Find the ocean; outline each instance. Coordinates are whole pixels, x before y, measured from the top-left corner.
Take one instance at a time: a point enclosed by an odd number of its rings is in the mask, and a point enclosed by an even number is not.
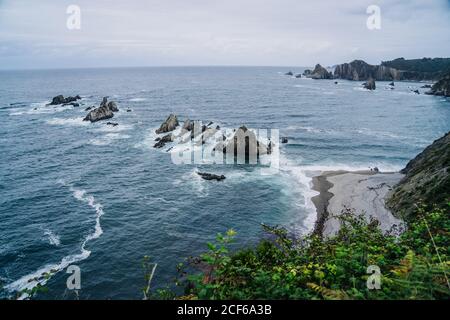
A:
[[[249,246],[266,236],[260,224],[285,226],[291,233],[299,235],[312,231],[317,213],[309,198],[317,193],[310,189],[310,177],[321,170],[378,168],[383,171],[397,171],[434,140],[450,130],[450,99],[412,93],[424,83],[396,82],[394,90],[390,90],[387,82],[378,82],[375,92],[361,89],[361,82],[300,79],[283,75],[288,71],[301,72],[303,68],[267,67],[155,67],[139,68],[9,71],[0,71],[0,286],[0,298],[21,297],[20,291],[40,283],[47,289],[36,294],[34,299],[141,299],[145,282],[142,261],[146,255],[157,265],[152,282],[152,288],[172,287],[177,264],[206,250],[206,242],[214,240],[216,234],[232,228],[237,231],[235,247]],[[272,175],[262,175],[258,165],[216,165],[174,164],[165,149],[154,149],[155,131],[171,112],[183,120],[189,118],[212,122],[226,128],[237,128],[244,124],[249,128],[276,129],[290,142],[280,145],[280,170]],[[117,102],[120,110],[111,121],[120,123],[115,127],[105,125],[106,121],[95,123],[82,122],[86,107],[99,104],[104,96]],[[55,95],[82,95],[81,107],[46,106]],[[82,288],[75,293],[66,287],[68,265],[80,266]],[[198,170],[225,175],[226,179],[220,182],[203,180],[196,174]]]

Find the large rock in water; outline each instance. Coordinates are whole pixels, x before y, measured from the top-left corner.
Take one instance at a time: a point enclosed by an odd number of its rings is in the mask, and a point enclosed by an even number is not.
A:
[[[109,119],[113,117],[115,112],[119,111],[119,110],[116,103],[112,101],[108,102],[107,98],[103,98],[103,100],[99,107],[92,110],[91,110],[83,120],[86,121],[94,122],[102,120]]]
[[[333,77],[334,76],[323,67],[319,64],[317,64],[311,74],[307,76],[313,79],[332,79]]]
[[[334,77],[337,78],[356,81],[362,81],[367,80],[371,78],[378,81],[386,81],[401,80],[402,76],[402,72],[396,69],[381,65],[371,65],[361,60],[354,60],[353,62],[341,64],[336,66],[334,73]]]
[[[55,97],[53,97],[52,102],[48,105],[53,105],[68,104],[76,101],[82,98],[78,95],[74,97],[70,96],[66,98],[65,99],[63,95],[59,95]]]
[[[405,168],[400,172],[406,175],[393,190],[388,194],[386,204],[398,217],[402,217],[408,219],[413,218],[417,210],[416,205],[425,204],[430,206],[435,205],[442,208],[446,207],[449,200],[450,192],[450,131],[446,135],[435,141],[422,152],[409,162]]]
[[[230,141],[218,144],[213,150],[222,150],[223,153],[232,154],[236,157],[240,158],[246,162],[251,162],[251,160],[256,160],[259,156],[272,153],[272,142],[267,146],[263,143],[257,140],[256,134],[248,129],[244,125],[237,130],[233,137]]]
[[[365,89],[371,90],[375,90],[376,88],[375,80],[373,78],[369,78],[363,85]]]
[[[160,128],[156,130],[157,135],[158,134],[173,131],[179,124],[178,120],[176,115],[172,114],[170,114],[168,118],[161,124]]]
[[[426,92],[426,94],[430,94],[433,95],[450,97],[450,72],[431,87],[430,91]]]
[[[227,178],[223,175],[219,175],[221,176],[215,174],[207,173],[197,172],[197,174],[201,176],[204,180],[212,180],[221,181],[225,179]]]

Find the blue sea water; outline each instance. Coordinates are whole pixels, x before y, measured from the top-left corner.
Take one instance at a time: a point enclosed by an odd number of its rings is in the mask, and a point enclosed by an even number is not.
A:
[[[232,228],[238,232],[236,246],[249,246],[265,236],[259,223],[285,226],[292,232],[300,234],[310,231],[315,221],[315,210],[311,203],[310,177],[319,170],[336,169],[363,169],[376,166],[385,171],[398,170],[426,146],[450,129],[450,100],[440,97],[413,94],[410,90],[419,88],[423,83],[397,82],[394,90],[388,90],[388,83],[378,82],[374,92],[361,89],[361,82],[301,79],[285,76],[286,67],[174,67],[170,68],[135,68],[28,71],[0,71],[0,284],[4,286],[0,296],[12,298],[21,290],[34,286],[38,279],[49,291],[37,294],[36,298],[65,299],[76,298],[73,292],[66,289],[67,266],[74,264],[81,268],[81,289],[78,293],[79,299],[140,299],[145,282],[141,262],[145,255],[158,264],[151,286],[162,287],[172,283],[179,262],[206,249],[206,242],[213,240],[216,234]],[[214,122],[224,127],[236,128],[243,124],[253,128],[280,129],[280,136],[289,137],[289,143],[281,145],[280,172],[262,176],[257,166],[241,165],[174,165],[168,153],[153,148],[154,131],[171,112],[183,119],[188,118]],[[92,124],[82,121],[87,106],[98,105],[104,95],[116,101],[121,109],[113,118],[120,126],[112,127],[102,122]],[[44,106],[57,94],[83,96],[80,107]],[[197,170],[227,175],[227,179],[219,183],[200,179]],[[48,280],[41,276],[50,270],[53,274]],[[291,68],[299,73],[302,68]]]

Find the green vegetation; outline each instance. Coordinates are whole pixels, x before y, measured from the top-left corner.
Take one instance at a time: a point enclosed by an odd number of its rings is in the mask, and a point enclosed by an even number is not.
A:
[[[219,234],[215,243],[208,243],[208,251],[184,266],[179,266],[180,276],[177,282],[184,290],[184,294],[177,297],[166,290],[159,290],[160,298],[196,299],[446,299],[450,298],[450,289],[448,279],[450,268],[449,253],[450,203],[444,207],[426,211],[418,208],[414,220],[409,222],[405,231],[395,228],[386,234],[381,233],[376,220],[367,222],[364,218],[349,211],[341,216],[341,229],[336,236],[324,239],[317,235],[311,234],[298,239],[290,237],[285,229],[262,226],[271,235],[253,248],[243,249],[230,253],[229,246],[235,239],[235,232],[231,229],[224,235]],[[367,268],[372,265],[379,266],[381,273],[381,288],[368,290],[367,281],[371,274],[367,272]]]
[[[400,58],[390,61],[383,61],[381,64],[385,66],[412,73],[420,73],[424,74],[423,79],[438,79],[445,73],[450,71],[450,58],[435,58],[409,59]]]

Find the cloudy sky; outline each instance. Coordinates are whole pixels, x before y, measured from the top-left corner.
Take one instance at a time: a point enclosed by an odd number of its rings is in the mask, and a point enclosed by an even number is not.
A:
[[[327,66],[360,58],[372,63],[399,57],[405,58],[450,56],[450,0],[314,0],[143,0],[114,1],[109,0],[0,0],[0,69],[129,66],[208,65],[245,65],[310,66],[319,62]],[[381,30],[369,30],[365,23],[369,16],[366,12],[368,5],[378,5],[381,10]],[[66,25],[69,15],[65,12],[70,4],[78,5],[81,10],[81,30],[69,30]]]

